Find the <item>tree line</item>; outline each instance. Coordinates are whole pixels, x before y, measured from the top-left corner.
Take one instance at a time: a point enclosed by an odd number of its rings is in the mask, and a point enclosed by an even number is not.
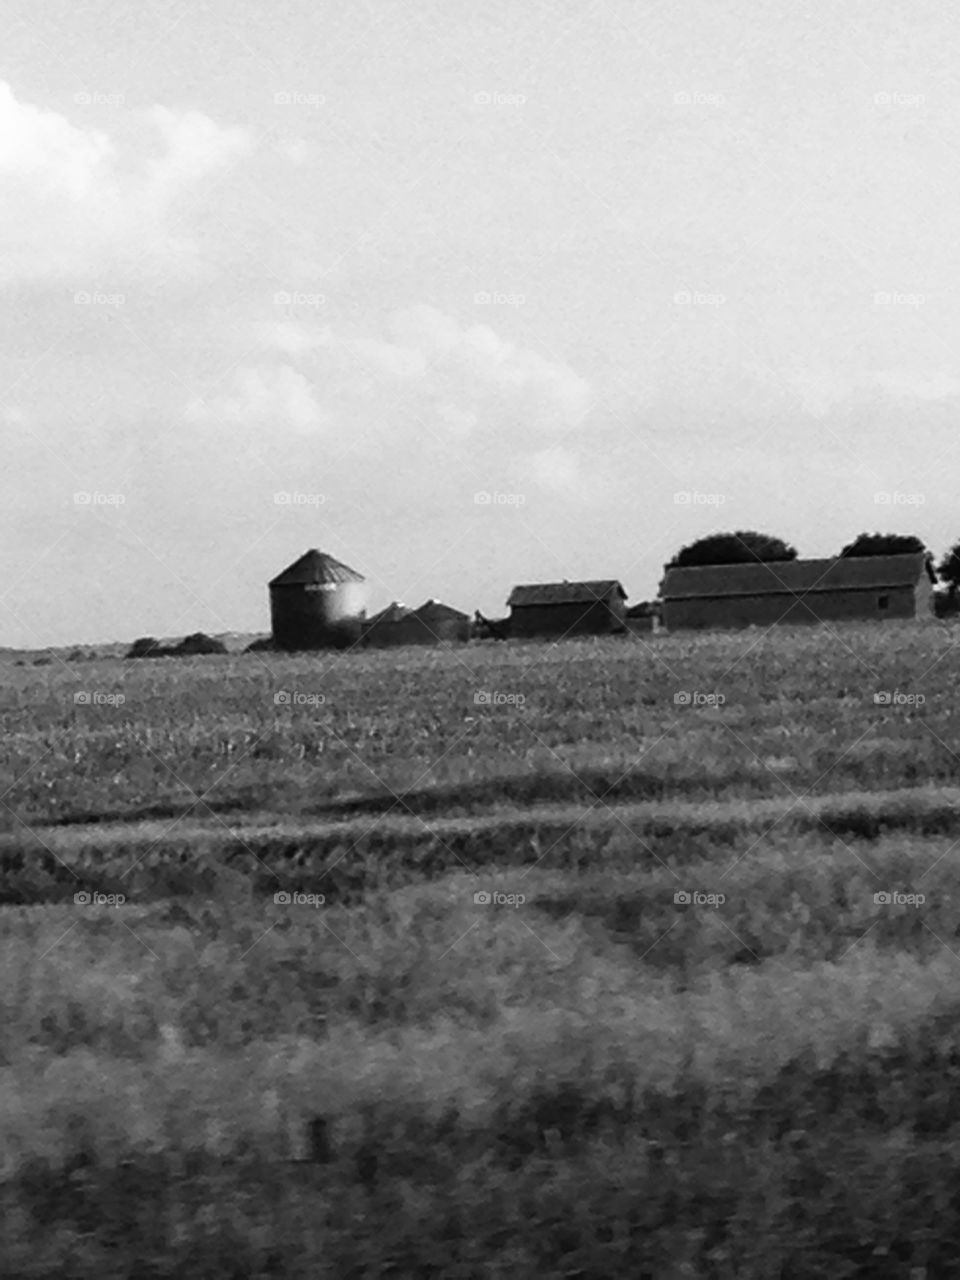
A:
[[[737,531],[712,534],[695,541],[678,551],[666,567],[685,567],[796,560],[798,556],[797,549],[780,538],[755,531]],[[839,557],[856,557],[914,553],[923,553],[932,565],[935,556],[916,535],[863,532],[839,551]],[[940,583],[950,596],[956,596],[960,588],[960,541],[948,550],[934,569]]]

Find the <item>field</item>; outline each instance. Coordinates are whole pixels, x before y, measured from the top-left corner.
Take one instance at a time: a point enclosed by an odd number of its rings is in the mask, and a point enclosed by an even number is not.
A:
[[[138,662],[119,659],[6,667],[0,692],[4,793],[0,799],[0,1270],[4,1276],[332,1276],[758,1278],[941,1277],[960,1274],[960,715],[956,698],[960,655],[943,623],[669,636],[285,658],[268,654]]]

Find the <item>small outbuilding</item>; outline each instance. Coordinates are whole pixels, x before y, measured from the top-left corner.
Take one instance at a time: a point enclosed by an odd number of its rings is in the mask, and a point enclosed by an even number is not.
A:
[[[349,647],[359,640],[365,613],[367,590],[364,576],[325,553],[312,548],[269,583],[273,646],[280,650],[291,651]]]
[[[469,616],[436,600],[430,599],[414,611],[395,601],[367,623],[364,630],[364,644],[374,647],[463,643],[471,638],[471,622]]]
[[[656,601],[643,601],[633,606],[626,611],[626,628],[631,634],[646,633],[651,633],[659,629],[661,624],[660,611],[660,604]]]
[[[514,587],[507,601],[510,612],[510,638],[553,637],[622,633],[625,629],[625,591],[618,580],[596,580],[590,581],[519,585]]]
[[[925,552],[892,555],[809,560],[758,562],[711,566],[666,567],[660,589],[665,629],[737,628],[751,625],[804,624],[845,621],[932,618],[935,575]]]
[[[410,608],[398,601],[394,601],[376,614],[365,620],[362,632],[362,644],[371,647],[390,647],[406,643],[401,624],[413,612]]]

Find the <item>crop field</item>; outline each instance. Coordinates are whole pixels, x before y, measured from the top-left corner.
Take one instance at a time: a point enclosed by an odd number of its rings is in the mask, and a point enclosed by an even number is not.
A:
[[[177,660],[86,661],[5,667],[0,694],[0,1270],[4,1276],[600,1277],[831,1280],[863,1275],[931,1280],[960,1274],[960,657],[948,625],[907,623],[833,628],[281,657],[267,653]]]

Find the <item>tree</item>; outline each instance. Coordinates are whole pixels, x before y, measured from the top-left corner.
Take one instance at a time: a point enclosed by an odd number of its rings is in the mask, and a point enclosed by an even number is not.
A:
[[[799,554],[796,549],[778,538],[754,531],[738,531],[708,535],[681,549],[669,563],[668,567],[683,567],[776,561],[795,560]]]
[[[960,542],[956,542],[944,556],[937,568],[937,572],[940,578],[946,583],[948,592],[951,597],[955,597],[960,589]]]
[[[885,534],[877,533],[861,533],[854,541],[846,545],[840,552],[840,557],[856,557],[916,553],[927,551],[924,542],[914,535]]]

